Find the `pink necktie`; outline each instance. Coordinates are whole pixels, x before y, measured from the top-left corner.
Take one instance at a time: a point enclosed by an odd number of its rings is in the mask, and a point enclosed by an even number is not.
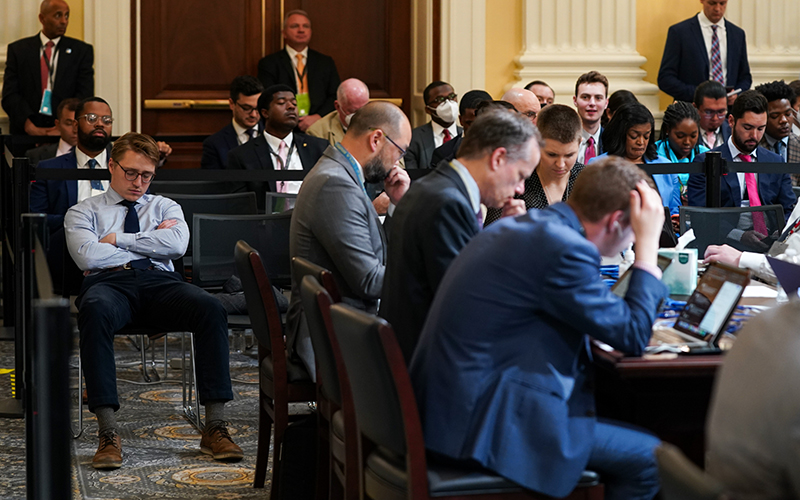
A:
[[[749,172],[745,174],[745,181],[750,207],[757,207],[762,205],[758,192],[757,180],[755,174]],[[763,212],[753,212],[753,225],[756,232],[766,236],[768,235],[768,231],[766,225]],[[747,154],[739,154],[739,158],[744,162],[751,163],[752,159],[751,155]]]
[[[707,132],[706,135],[707,143],[707,147],[708,145],[709,149],[713,149],[716,145],[716,133],[714,132]]]
[[[49,79],[50,65],[52,54],[52,50],[55,44],[51,41],[49,41],[45,44],[45,48],[42,55],[40,65],[41,79],[42,93],[48,88]]]
[[[281,140],[278,151],[278,155],[280,159],[280,170],[286,170],[287,151],[287,147],[285,142]],[[286,186],[284,181],[280,181],[278,187],[278,192],[282,193],[286,193]]]
[[[584,164],[588,164],[590,159],[596,156],[596,152],[594,144],[594,138],[590,137],[587,142],[584,158]]]

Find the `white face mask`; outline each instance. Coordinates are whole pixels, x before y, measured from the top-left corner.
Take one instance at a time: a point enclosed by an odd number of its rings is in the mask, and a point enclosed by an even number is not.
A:
[[[439,106],[435,108],[436,115],[443,121],[447,123],[453,123],[457,117],[458,111],[458,106],[456,102],[452,100],[447,100],[442,102]]]
[[[346,129],[347,128],[350,126],[351,120],[355,113],[351,113],[351,114],[346,115],[344,119],[345,125]]]

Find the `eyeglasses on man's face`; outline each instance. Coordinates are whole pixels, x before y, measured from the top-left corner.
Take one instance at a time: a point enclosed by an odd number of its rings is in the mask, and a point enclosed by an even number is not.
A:
[[[103,124],[109,126],[113,124],[114,118],[109,115],[99,116],[93,113],[88,113],[76,118],[76,122],[81,119],[85,119],[89,124],[95,124],[99,118]]]
[[[406,150],[401,147],[385,133],[382,129],[376,128],[370,128],[370,130],[375,131],[381,131],[384,137],[393,145],[401,152],[400,158],[404,157],[406,153]]]
[[[442,103],[449,100],[454,101],[457,99],[457,94],[454,92],[447,95],[441,95],[434,98],[430,101],[429,106],[436,107]]]
[[[139,172],[132,170],[127,169],[115,160],[115,162],[120,168],[123,172],[126,180],[133,182],[141,175],[142,182],[146,184],[152,181],[155,176],[155,172]]]
[[[241,104],[237,101],[235,101],[235,104],[246,114],[251,114],[255,112],[257,113],[258,111],[257,107],[255,107],[247,105],[243,105]]]
[[[706,118],[712,118],[716,117],[717,118],[724,119],[727,115],[727,110],[704,110],[702,115]]]

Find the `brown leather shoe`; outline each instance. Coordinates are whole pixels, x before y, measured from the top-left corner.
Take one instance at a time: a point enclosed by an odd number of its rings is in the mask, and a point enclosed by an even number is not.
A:
[[[99,435],[99,446],[92,461],[92,466],[96,469],[117,469],[121,467],[122,463],[121,438],[116,432],[112,430]]]
[[[216,421],[207,424],[203,432],[200,446],[203,453],[210,455],[216,460],[227,461],[240,461],[243,457],[243,452],[241,448],[233,442],[227,429],[225,421]]]

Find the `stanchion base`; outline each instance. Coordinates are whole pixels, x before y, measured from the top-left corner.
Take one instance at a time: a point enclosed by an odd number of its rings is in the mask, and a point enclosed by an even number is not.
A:
[[[22,399],[7,398],[9,399],[0,399],[0,418],[24,418],[23,404]]]
[[[15,331],[14,327],[0,327],[0,341],[11,341],[15,340]]]

